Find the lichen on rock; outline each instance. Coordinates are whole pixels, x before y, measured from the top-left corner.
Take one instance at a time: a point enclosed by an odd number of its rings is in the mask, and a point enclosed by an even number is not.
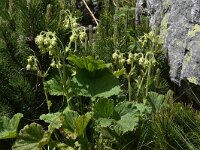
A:
[[[193,37],[197,34],[196,33],[200,32],[200,25],[197,24],[196,23],[188,33],[188,36]]]

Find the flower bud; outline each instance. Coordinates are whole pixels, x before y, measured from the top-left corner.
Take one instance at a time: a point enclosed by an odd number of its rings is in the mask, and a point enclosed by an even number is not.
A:
[[[53,55],[53,52],[50,48],[49,50],[49,54],[50,56]]]
[[[150,33],[149,31],[149,36],[152,37],[154,37],[154,34],[152,30]]]
[[[35,39],[35,43],[38,45],[42,44],[44,39],[43,35],[38,35]]]
[[[134,60],[137,60],[139,55],[140,54],[136,53],[134,55]]]
[[[55,61],[54,59],[53,59],[50,65],[51,67],[55,67],[56,66]]]
[[[52,39],[54,40],[51,40],[51,45],[54,46],[56,45],[56,39]]]
[[[145,61],[143,57],[140,57],[139,61],[139,65],[144,65],[144,61]]]
[[[37,70],[37,63],[36,63],[32,66],[32,70]]]
[[[63,24],[66,29],[70,28],[70,22],[69,18],[66,18],[63,22]]]
[[[32,59],[30,57],[27,59],[28,63],[31,63],[32,61]]]
[[[119,59],[118,58],[118,56],[117,52],[116,52],[112,54],[112,58],[115,60]]]
[[[125,54],[121,53],[120,53],[118,57],[120,60],[124,58],[123,54],[124,55]]]
[[[127,59],[127,64],[131,64],[132,62],[130,58]]]
[[[53,49],[53,45],[49,45],[48,49],[49,48],[51,51]]]
[[[76,35],[74,34],[73,33],[70,37],[70,41],[73,42],[76,40]]]
[[[44,40],[44,44],[47,45],[49,44],[49,39],[45,38]]]
[[[133,59],[133,54],[131,53],[129,53],[129,59]]]
[[[124,58],[122,60],[121,58],[119,62],[123,65],[126,61]]]
[[[144,65],[147,66],[149,65],[149,61],[148,60],[144,60]]]
[[[30,70],[31,69],[31,65],[29,63],[26,67],[26,70]]]
[[[59,60],[57,64],[56,63],[56,68],[59,68],[57,69],[61,68],[62,65],[61,64]]]
[[[79,37],[79,38],[82,42],[85,38],[86,36],[86,33],[84,32],[80,32]]]
[[[72,22],[72,28],[77,28],[78,27],[78,23],[74,22],[73,24]]]
[[[153,66],[154,65],[157,63],[155,59],[152,61]]]

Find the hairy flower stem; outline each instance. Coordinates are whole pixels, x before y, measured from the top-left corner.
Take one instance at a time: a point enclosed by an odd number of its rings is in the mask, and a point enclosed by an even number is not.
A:
[[[130,72],[129,72],[127,77],[128,83],[128,93],[129,97],[128,95],[129,101],[131,101],[132,92],[131,81],[131,76],[133,75],[135,67],[134,68],[133,62],[132,60],[131,64],[131,68]]]
[[[128,78],[128,98],[130,102],[131,100],[131,91],[132,93],[131,86],[131,75],[129,73],[127,80]]]
[[[67,84],[66,84],[67,82],[67,78],[65,64],[65,60],[67,56],[66,56],[71,47],[71,45],[72,41],[71,40],[68,44],[67,48],[66,48],[65,50],[63,46],[64,53],[62,61],[63,65],[63,87],[64,91],[67,101],[67,106],[70,107],[70,98],[67,88]],[[66,50],[67,49],[67,52]]]
[[[84,48],[86,53],[88,53],[87,48],[87,46],[88,42],[87,44],[88,40],[87,35],[85,38],[85,43]]]
[[[91,25],[89,25],[88,29],[89,27],[89,44],[92,45],[93,45],[93,31],[91,30],[93,30]]]
[[[46,89],[44,87],[44,92],[47,105],[48,109],[49,114],[50,113],[50,109],[51,105],[49,103],[48,95]],[[42,77],[42,82],[45,83],[45,82],[44,78],[46,77]]]
[[[146,85],[146,92],[145,97],[147,98],[149,90],[150,82],[151,68],[152,67],[151,62],[148,68],[147,80]]]
[[[63,87],[64,97],[65,95],[67,100],[67,96],[66,83],[66,75],[65,62],[65,57],[62,57],[62,61],[63,67],[62,65],[63,73]],[[64,101],[64,98],[63,99]]]
[[[75,41],[75,48],[74,52],[77,52],[77,38]]]
[[[65,96],[66,98],[68,107],[70,105],[69,102],[69,98],[70,100],[67,88],[67,83],[66,85],[67,81],[66,69],[66,65],[65,61],[67,53],[66,49],[65,49],[63,44],[61,40],[57,37],[58,40],[61,45],[63,53],[64,54],[60,53],[63,54],[59,56],[59,60],[60,58],[62,62],[62,71],[61,68],[58,68],[59,73],[63,86],[63,103],[65,100]],[[69,50],[71,46],[71,41],[70,41],[67,47],[67,50]]]
[[[147,75],[148,71],[146,71],[143,75],[143,76],[138,87],[137,94],[136,95],[138,99],[139,94],[141,89],[146,75]]]

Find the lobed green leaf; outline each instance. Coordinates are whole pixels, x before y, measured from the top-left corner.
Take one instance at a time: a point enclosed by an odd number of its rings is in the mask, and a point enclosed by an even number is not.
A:
[[[15,138],[17,136],[17,132],[18,126],[20,121],[23,116],[23,115],[24,114],[18,113],[16,114],[10,119],[7,117],[6,116],[0,117],[0,139],[4,139]]]
[[[41,125],[35,123],[31,123],[33,124],[27,125],[21,130],[17,139],[15,143],[12,148],[14,150],[26,150],[30,149],[31,150],[42,150],[42,147],[49,143],[50,138],[50,134],[49,133],[44,131]]]
[[[82,96],[93,97],[102,97],[106,98],[114,95],[118,95],[119,94],[121,90],[120,89],[119,82],[115,76],[110,72],[107,70],[98,71],[93,77],[90,76],[90,72],[84,70],[80,70],[73,78],[71,83],[71,87],[72,91],[78,95]]]
[[[69,60],[79,68],[81,69],[85,69],[92,72],[98,70],[108,68],[108,67],[105,63],[105,62],[101,60],[97,60],[91,56],[83,57],[79,57],[75,55],[70,55],[67,59]]]

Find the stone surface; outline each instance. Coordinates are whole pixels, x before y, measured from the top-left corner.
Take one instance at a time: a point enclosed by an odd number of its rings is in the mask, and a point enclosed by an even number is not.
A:
[[[160,34],[162,41],[163,39],[164,47],[167,49],[170,69],[170,77],[172,81],[181,86],[181,81],[188,81],[193,84],[200,85],[200,0],[137,0],[136,18],[136,22],[138,20],[140,15],[144,14],[144,11],[150,15],[150,24],[152,29],[158,34]],[[145,6],[147,8],[142,8]]]

